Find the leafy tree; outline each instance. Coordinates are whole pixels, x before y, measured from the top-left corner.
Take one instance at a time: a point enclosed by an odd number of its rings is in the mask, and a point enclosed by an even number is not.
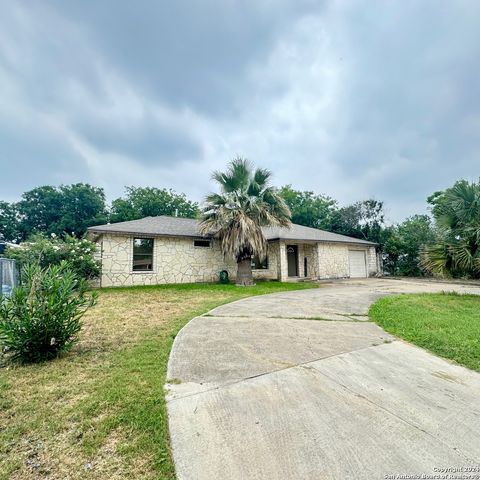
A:
[[[10,241],[13,242],[17,241],[21,238],[21,234],[19,228],[18,210],[15,204],[2,201],[0,201],[0,240]]]
[[[292,214],[292,222],[298,224],[314,228],[325,229],[329,229],[331,224],[333,214],[337,206],[337,202],[330,197],[316,194],[311,191],[301,191],[295,190],[289,185],[285,185],[278,191],[287,204]]]
[[[104,193],[102,189],[87,184],[79,183],[66,186],[55,187],[51,186],[41,186],[24,193],[21,200],[18,204],[18,210],[20,217],[20,229],[22,233],[22,238],[26,239],[36,233],[40,233],[62,235],[66,233],[82,236],[88,226],[105,223],[107,219]]]
[[[107,223],[108,219],[107,211],[105,201],[105,195],[103,189],[86,184],[80,183],[61,187],[59,188],[62,195],[62,215],[60,219],[54,227],[57,235],[63,232],[78,236],[82,236],[90,226]]]
[[[126,187],[126,197],[117,199],[112,202],[111,214],[110,218],[112,222],[116,222],[133,220],[149,216],[155,216],[164,215],[194,218],[198,215],[198,204],[187,199],[184,194],[178,194],[170,189],[162,189],[150,187]]]
[[[432,207],[432,213],[440,232],[440,238],[435,244],[425,249],[423,260],[424,266],[435,275],[446,276],[480,278],[480,181],[471,183],[465,180],[459,180],[451,187],[443,191],[436,192],[428,198],[428,202]]]
[[[265,257],[267,242],[261,228],[267,226],[289,227],[291,214],[286,203],[276,189],[270,186],[271,171],[263,169],[253,169],[252,164],[245,159],[237,158],[230,163],[226,172],[214,172],[213,179],[220,185],[220,193],[213,193],[207,196],[200,226],[202,232],[214,234],[219,238],[224,255],[235,258],[237,262],[237,285],[253,285],[253,279],[251,265],[252,256]]]
[[[422,276],[426,273],[421,261],[421,253],[426,246],[431,245],[435,241],[436,235],[429,215],[414,215],[395,227],[391,227],[391,233],[384,246],[384,266],[387,271],[394,275],[413,276]]]
[[[384,206],[383,202],[372,199],[369,199],[364,201],[360,201],[348,206],[337,209],[332,213],[331,227],[331,231],[353,237],[371,241],[383,244],[385,240],[385,221]]]
[[[59,233],[52,230],[52,226],[56,224],[61,217],[62,205],[62,197],[58,188],[51,186],[41,186],[24,193],[21,200],[18,204],[18,208],[21,219],[21,228],[23,240],[35,233]]]
[[[337,209],[333,212],[330,229],[333,232],[345,235],[364,239],[363,233],[361,232],[360,225],[362,219],[361,204],[362,203],[358,202],[357,203]]]
[[[296,191],[288,184],[280,189],[280,193],[292,212],[292,222],[310,227],[323,229],[342,234],[375,242],[383,245],[390,233],[385,225],[384,203],[373,199],[357,202],[351,205],[339,208],[337,201],[328,196],[318,195],[310,191]]]

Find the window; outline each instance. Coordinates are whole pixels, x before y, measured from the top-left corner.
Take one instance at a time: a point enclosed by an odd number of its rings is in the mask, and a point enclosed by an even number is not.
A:
[[[153,271],[153,252],[154,238],[134,238],[133,247],[133,271]]]
[[[255,270],[262,269],[268,269],[268,256],[264,256],[263,260],[260,260],[260,257],[256,256],[254,256],[253,258],[252,256],[252,261],[251,266],[252,264],[252,269],[257,269]]]
[[[210,241],[211,240],[194,240],[194,247],[209,248],[211,244]]]

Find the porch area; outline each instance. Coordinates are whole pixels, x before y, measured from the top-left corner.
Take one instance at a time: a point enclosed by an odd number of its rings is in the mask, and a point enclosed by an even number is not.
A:
[[[269,255],[271,251],[275,259],[275,278],[281,281],[299,281],[323,279],[356,278],[366,278],[378,272],[378,258],[375,246],[365,246],[353,243],[339,243],[280,240],[269,244]]]
[[[278,279],[282,281],[292,281],[311,280],[319,278],[319,268],[318,243],[306,243],[280,242],[279,249],[279,256]]]

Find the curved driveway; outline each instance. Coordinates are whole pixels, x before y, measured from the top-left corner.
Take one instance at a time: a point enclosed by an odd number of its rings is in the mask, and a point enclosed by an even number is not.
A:
[[[480,463],[480,375],[462,367],[457,366],[393,337],[367,319],[368,306],[379,297],[396,293],[451,290],[480,294],[480,287],[415,281],[370,279],[333,282],[316,289],[253,297],[216,308],[207,315],[195,318],[184,327],[175,340],[168,367],[168,406],[171,440],[178,479],[201,480],[375,479],[396,478],[401,475],[434,475],[439,468],[466,467]]]

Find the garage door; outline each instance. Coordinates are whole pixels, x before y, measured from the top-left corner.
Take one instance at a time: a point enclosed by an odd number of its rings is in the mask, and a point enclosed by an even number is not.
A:
[[[350,278],[363,278],[367,277],[366,265],[365,252],[358,250],[349,250],[349,258]]]

